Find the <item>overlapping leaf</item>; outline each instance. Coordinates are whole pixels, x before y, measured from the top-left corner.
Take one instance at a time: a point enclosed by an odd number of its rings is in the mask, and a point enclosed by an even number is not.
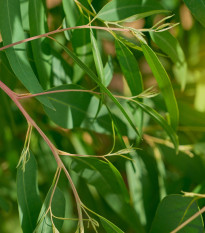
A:
[[[0,2],[0,23],[1,33],[3,40],[3,45],[7,45],[20,40],[25,39],[24,35],[24,31],[22,25],[19,0],[12,1],[6,0]],[[9,61],[10,65],[16,76],[31,93],[44,92],[28,61],[26,53],[26,47],[24,43],[10,48],[5,51]],[[40,96],[36,98],[47,106],[52,108],[51,104],[45,96]]]
[[[151,37],[154,42],[159,46],[159,48],[169,56],[175,65],[174,70],[178,81],[181,85],[182,90],[184,90],[186,84],[187,74],[187,64],[186,62],[184,53],[179,43],[176,38],[171,35],[172,34],[167,31],[163,31],[165,32],[150,32]]]
[[[131,0],[127,1],[121,0],[113,0],[108,3],[98,12],[97,17],[98,18],[105,21],[121,21],[135,15],[134,20],[158,13],[162,13],[167,12],[166,10],[162,9],[162,7],[157,1],[149,0],[144,1],[138,0]]]
[[[203,0],[197,0],[199,1],[191,0],[184,0],[185,3],[190,10],[191,12],[201,24],[205,27],[205,17],[204,13],[205,11],[205,1]]]
[[[168,233],[172,231],[182,223],[190,217],[194,215],[199,209],[196,202],[194,201],[193,203],[193,198],[191,197],[184,197],[180,195],[169,195],[163,199],[158,208],[152,226],[150,233]],[[196,228],[198,233],[202,233],[204,232],[203,221],[201,216],[199,214],[199,216],[186,226],[182,229],[181,228],[180,232],[187,233],[192,233],[196,231]]]
[[[169,78],[167,73],[162,65],[156,55],[148,45],[144,44],[142,44],[142,46],[143,52],[148,63],[156,79],[162,94],[163,95],[166,106],[169,113],[171,126],[176,130],[178,125],[178,119],[179,117],[178,108],[175,96],[170,79]]]
[[[17,175],[17,193],[19,209],[20,220],[22,229],[24,233],[28,233],[33,232],[36,226],[38,215],[40,211],[41,205],[41,201],[38,189],[37,182],[37,164],[34,156],[30,151],[30,158],[25,167],[25,171],[22,170],[21,163],[18,168]]]

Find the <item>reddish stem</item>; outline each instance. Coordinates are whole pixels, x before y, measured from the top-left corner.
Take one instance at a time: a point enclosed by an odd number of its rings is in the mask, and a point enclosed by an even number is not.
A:
[[[120,31],[127,32],[131,31],[129,29],[117,28],[109,28],[96,26],[82,25],[81,26],[69,27],[70,28],[59,29],[49,32],[39,35],[35,36],[22,40],[13,43],[2,47],[1,46],[0,51],[2,51],[6,49],[22,43],[23,43],[38,39],[43,37],[47,37],[54,34],[70,30],[77,29],[89,28],[108,31]]]

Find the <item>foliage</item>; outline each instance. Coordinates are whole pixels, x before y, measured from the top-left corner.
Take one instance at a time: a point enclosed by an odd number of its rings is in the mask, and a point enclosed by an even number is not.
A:
[[[102,0],[62,0],[62,2],[50,1],[56,5],[50,6],[48,1],[34,0],[0,0],[0,114],[1,118],[0,125],[0,162],[0,215],[1,219],[0,232],[17,232],[101,232],[116,233],[127,232],[146,233],[204,232],[204,175],[205,168],[204,155],[204,110],[204,48],[205,20],[204,16],[205,4],[204,0],[196,1],[136,0]]]

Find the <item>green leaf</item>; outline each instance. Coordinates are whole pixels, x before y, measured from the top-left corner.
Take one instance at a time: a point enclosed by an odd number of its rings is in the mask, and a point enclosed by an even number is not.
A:
[[[109,85],[113,77],[113,73],[114,69],[111,56],[108,56],[108,60],[104,68],[104,72],[105,86],[106,87]]]
[[[117,57],[119,61],[120,65],[126,80],[133,96],[140,94],[143,90],[143,86],[142,77],[139,69],[138,64],[134,56],[130,50],[122,43],[116,39],[115,44]]]
[[[63,6],[64,11],[67,25],[70,27],[72,27],[76,26],[78,18],[80,17],[80,13],[76,4],[75,1],[71,0],[62,0]]]
[[[0,2],[0,23],[1,33],[3,40],[4,46],[20,40],[25,39],[24,35],[24,31],[22,25],[20,10],[20,5],[19,0],[6,0]],[[16,76],[29,91],[32,93],[44,92],[28,61],[26,53],[26,49],[25,42],[16,46],[9,48],[5,50],[7,56],[10,64]],[[45,96],[40,96],[36,98],[42,103],[47,106],[51,108],[53,107],[49,101]]]
[[[99,215],[98,216],[100,219],[101,223],[106,231],[108,233],[122,233],[124,232],[111,222],[103,217]]]
[[[48,47],[45,42],[48,39],[42,38],[40,39],[31,41],[32,48],[33,54],[34,59],[37,70],[38,75],[41,85],[46,89],[49,85],[50,87],[49,82],[51,70],[51,65],[49,64],[49,60],[51,60],[51,56],[42,51],[49,50],[45,47]],[[43,2],[40,0],[30,0],[29,3],[29,14],[30,36],[34,36],[46,33],[48,31],[45,20],[46,18],[44,6]],[[46,52],[49,53],[49,51]]]
[[[92,49],[91,43],[90,34],[89,30],[85,29],[77,29],[73,31],[71,40],[73,48],[73,49],[75,53],[81,61],[89,67],[93,62]],[[74,64],[74,72],[73,83],[77,83],[82,77],[85,73],[85,71],[78,68],[80,67],[76,64]],[[85,25],[89,23],[88,19],[83,15],[82,14],[79,20],[78,19],[77,25]]]
[[[148,63],[156,79],[162,94],[163,95],[166,106],[169,113],[171,125],[172,126],[174,130],[176,130],[178,126],[178,120],[179,116],[177,103],[171,83],[167,73],[162,65],[156,55],[148,45],[144,44],[142,44],[142,46],[143,52]]]
[[[37,184],[37,164],[34,156],[30,151],[30,158],[26,164],[25,166],[25,170],[24,172],[20,164],[19,168],[18,166],[17,175],[17,194],[19,209],[20,221],[22,229],[24,233],[28,233],[33,232],[36,226],[37,220],[40,210],[42,204],[41,202]]]
[[[157,2],[153,0],[148,0],[144,1],[138,0],[131,0],[127,1],[121,0],[113,0],[109,2],[98,12],[98,13],[96,17],[102,20],[107,21],[120,21],[129,17],[134,16],[138,18],[138,19],[142,17],[149,16],[149,15],[161,12],[167,12],[166,10],[162,10],[162,6]]]
[[[159,114],[153,109],[146,105],[138,101],[135,101],[135,102],[139,107],[153,118],[156,122],[160,124],[165,131],[166,131],[174,145],[177,153],[178,150],[178,138],[175,132],[172,127],[170,127],[163,117]]]
[[[184,0],[185,3],[190,10],[191,12],[200,23],[205,27],[205,13],[204,15],[205,9],[205,1],[203,0],[197,0],[199,1],[191,0]]]
[[[183,51],[178,41],[172,34],[167,31],[163,31],[165,32],[150,32],[151,37],[154,42],[159,46],[159,48],[169,56],[175,65],[174,70],[178,81],[181,85],[182,90],[184,90],[186,84],[187,72],[187,64],[185,60],[185,56]]]
[[[53,187],[51,187],[46,197],[40,212],[38,220],[38,225],[35,232],[38,233],[53,233],[53,230],[50,213],[45,214],[49,206],[51,196],[53,189]],[[53,215],[54,215],[57,217],[65,218],[65,199],[63,194],[59,188],[57,187],[54,194],[51,207]],[[60,231],[62,227],[63,223],[64,220],[57,219],[53,217],[53,221],[56,228]]]
[[[106,163],[95,158],[78,158],[74,157],[71,165],[71,169],[75,171],[79,175],[86,180],[87,183],[94,186],[102,197],[103,197],[112,209],[125,221],[133,227],[133,229],[141,229],[141,232],[144,232],[136,214],[129,204],[129,195],[125,185],[121,176],[119,172],[110,162]]]
[[[199,209],[196,203],[193,199],[192,197],[185,197],[181,195],[169,195],[163,199],[158,208],[151,229],[150,233],[168,233],[172,231],[178,226],[190,217],[194,215],[195,213],[199,211]],[[202,216],[200,215],[186,226],[178,232],[183,233],[191,233],[195,232],[202,233],[204,233]]]
[[[104,91],[116,105],[120,110],[132,127],[135,131],[137,135],[139,135],[138,131],[132,121],[128,115],[125,110],[119,102],[105,86],[100,82],[98,78],[89,67],[80,60],[73,52],[63,45],[56,41],[59,45],[60,44],[67,54],[77,63],[79,67],[85,71],[91,78],[92,80],[98,84],[102,91]]]
[[[8,202],[7,203],[7,199],[6,201],[3,197],[0,196],[0,210],[5,210],[3,211],[9,212],[10,208],[10,206]]]
[[[71,92],[64,92],[48,94],[48,97],[55,108],[55,110],[46,107],[44,108],[47,114],[54,122],[62,127],[71,129],[75,127],[79,127],[86,116],[88,107],[92,96],[91,95],[90,93],[70,91]],[[69,85],[64,85],[53,88],[47,91],[67,90],[74,89],[84,89],[80,86],[72,84],[71,84]]]
[[[98,46],[97,41],[94,35],[92,30],[90,30],[90,34],[92,49],[94,60],[98,76],[102,84],[105,85],[105,79],[104,74],[103,65],[100,52]]]

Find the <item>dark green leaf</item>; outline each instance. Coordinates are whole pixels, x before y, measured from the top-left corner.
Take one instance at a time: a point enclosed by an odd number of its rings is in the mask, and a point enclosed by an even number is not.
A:
[[[40,212],[38,220],[38,225],[35,232],[38,233],[53,233],[52,223],[50,217],[50,213],[49,211],[45,217],[45,214],[49,206],[51,196],[53,189],[53,187],[51,187],[46,197]],[[65,212],[65,199],[63,194],[59,188],[57,187],[54,194],[51,207],[53,215],[54,215],[57,217],[59,217],[64,218]],[[62,227],[63,223],[63,220],[57,219],[53,217],[53,221],[56,228],[60,231]]]
[[[103,217],[98,215],[98,216],[100,219],[101,223],[106,231],[108,233],[122,233],[124,232],[111,222]]]
[[[133,96],[140,94],[143,90],[143,84],[141,74],[139,69],[138,64],[134,56],[130,50],[122,43],[116,40],[115,44],[116,48],[116,53],[122,70],[129,87]]]
[[[45,88],[49,87],[50,86],[48,82],[50,78],[51,68],[51,64],[50,66],[49,62],[51,59],[50,55],[45,54],[45,52],[43,52],[43,48],[45,50],[46,49],[46,45],[44,37],[40,39],[31,41],[32,49],[35,63],[37,70],[38,75],[41,85]],[[34,36],[46,33],[48,30],[46,26],[45,18],[46,18],[44,6],[42,0],[30,0],[29,3],[29,16],[30,32],[30,36]]]
[[[205,1],[203,0],[196,0],[198,1],[192,0],[184,0],[185,3],[190,10],[191,12],[201,24],[205,27],[205,13],[204,15],[205,9]]]
[[[179,43],[176,38],[172,36],[172,34],[167,31],[163,31],[165,32],[150,32],[151,37],[154,42],[159,46],[159,48],[169,56],[175,65],[174,72],[175,70],[177,80],[181,85],[182,90],[184,90],[186,84],[187,72],[187,64],[185,60],[185,56],[183,51]]]
[[[30,158],[26,164],[25,167],[25,171],[22,170],[21,163],[18,168],[17,173],[17,195],[18,199],[19,211],[21,226],[23,230],[24,233],[28,233],[33,232],[36,226],[38,216],[40,211],[41,205],[42,204],[40,198],[37,183],[37,164],[34,156],[30,151]]]
[[[162,65],[156,55],[148,45],[144,44],[142,44],[142,46],[143,52],[148,63],[157,81],[162,94],[163,95],[166,106],[169,113],[171,126],[172,126],[174,130],[176,130],[178,126],[178,119],[179,117],[178,108],[172,85],[167,73]]]
[[[12,1],[6,0],[0,2],[0,23],[1,33],[3,40],[4,46],[20,40],[25,39],[24,35],[24,31],[22,26],[20,10],[20,5],[19,0]],[[26,53],[26,47],[24,43],[10,48],[5,51],[8,58],[10,64],[16,76],[31,93],[44,92],[28,61]],[[52,108],[52,106],[48,99],[44,96],[40,96],[36,98],[47,106]]]
[[[170,195],[166,197],[165,197],[160,204],[157,210],[157,212],[152,225],[150,233],[169,233],[186,220],[197,212],[199,211],[199,209],[195,201],[193,201],[193,198],[189,197],[185,197],[181,195]],[[204,231],[202,218],[203,217],[199,216],[191,222],[178,232],[182,233],[195,233],[193,232],[203,233]]]
[[[70,91],[70,92],[53,93],[47,95],[50,100],[55,108],[57,110],[53,110],[49,108],[45,107],[45,110],[49,117],[57,124],[65,128],[69,128],[70,129],[75,127],[79,127],[86,116],[87,110],[92,96],[88,93],[82,92],[75,92]],[[50,89],[49,91],[63,90],[78,89],[84,89],[80,86],[72,84],[68,85],[65,85],[59,86],[55,88]]]
[[[98,12],[97,17],[98,18],[102,20],[109,21],[120,21],[124,19],[128,18],[132,16],[135,16],[135,20],[149,15],[161,12],[167,12],[166,10],[162,10],[162,6],[157,2],[153,0],[148,0],[144,1],[138,0],[131,0],[127,1],[121,0],[113,0],[108,3]]]
[[[125,110],[119,102],[105,86],[100,82],[98,78],[89,67],[85,64],[70,50],[69,49],[58,42],[56,42],[62,46],[62,47],[68,54],[78,65],[81,69],[82,69],[91,77],[93,81],[97,83],[104,93],[106,93],[110,98],[116,105],[120,110],[130,124],[133,128],[138,136],[139,134],[135,126],[128,115],[127,114]]]

